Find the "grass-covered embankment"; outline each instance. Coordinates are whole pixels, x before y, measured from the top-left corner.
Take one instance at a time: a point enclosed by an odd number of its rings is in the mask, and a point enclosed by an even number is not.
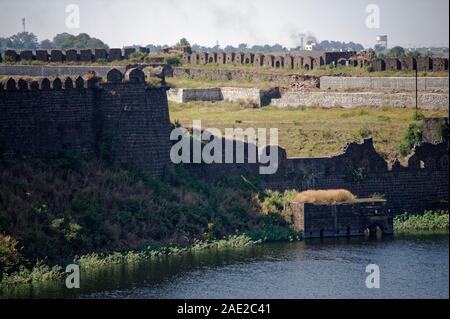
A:
[[[192,249],[206,249],[214,247],[248,245],[259,241],[294,240],[299,236],[276,211],[264,210],[264,204],[269,196],[263,191],[259,191],[254,183],[250,183],[251,177],[243,178],[239,185],[229,185],[226,179],[213,184],[207,184],[191,176],[181,168],[168,171],[162,179],[156,179],[133,170],[127,170],[99,160],[84,160],[73,154],[65,153],[50,161],[29,160],[0,163],[0,275],[5,283],[25,283],[58,278],[61,274],[61,267],[75,260],[82,263],[87,260],[107,263],[147,258],[156,254],[182,252]]]

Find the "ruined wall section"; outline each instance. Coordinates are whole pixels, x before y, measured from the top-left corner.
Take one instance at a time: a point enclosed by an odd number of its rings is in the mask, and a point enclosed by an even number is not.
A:
[[[248,176],[258,181],[258,186],[262,189],[269,189],[281,191],[292,189],[300,191],[312,189],[333,189],[342,188],[347,189],[361,198],[380,196],[387,200],[388,207],[395,214],[400,214],[406,212],[419,213],[426,209],[437,209],[448,208],[449,175],[448,166],[448,144],[444,142],[436,145],[426,143],[415,148],[409,159],[407,166],[403,166],[396,162],[390,169],[385,159],[374,150],[372,139],[367,139],[362,144],[350,143],[341,154],[333,157],[311,158],[287,158],[284,149],[279,148],[279,164],[278,171],[271,175],[258,175],[259,164],[242,163],[238,164],[191,164],[185,166],[204,180],[214,181],[224,177],[231,182],[240,182],[241,176]]]
[[[226,63],[240,65],[245,64],[257,67],[277,68],[302,69],[312,70],[318,67],[329,65],[343,65],[363,68],[371,65],[371,71],[412,71],[416,69],[423,72],[434,71],[448,71],[448,58],[436,57],[426,57],[398,59],[391,58],[379,59],[373,53],[367,52],[333,52],[311,51],[300,51],[300,52],[284,54],[273,54],[230,52],[226,52]],[[198,64],[197,57],[200,56],[216,55],[219,53],[193,52],[191,54],[183,54],[183,62],[187,64]],[[215,59],[210,60],[202,59],[200,64],[216,63]]]

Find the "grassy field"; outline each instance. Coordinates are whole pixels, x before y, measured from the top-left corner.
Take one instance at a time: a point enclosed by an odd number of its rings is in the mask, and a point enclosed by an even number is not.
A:
[[[262,127],[279,129],[279,145],[285,148],[289,157],[304,157],[327,156],[339,153],[347,142],[354,141],[361,141],[365,138],[373,137],[375,147],[387,160],[392,161],[397,158],[402,160],[399,150],[399,145],[404,133],[413,119],[413,111],[407,109],[383,108],[361,108],[352,110],[337,108],[332,109],[304,108],[295,109],[291,108],[281,109],[271,106],[258,109],[246,108],[243,103],[218,102],[193,102],[183,104],[169,103],[171,122],[176,121],[186,127],[192,126],[192,120],[202,120],[202,128],[215,127],[220,129],[238,127],[246,128],[250,127],[257,128]],[[437,117],[448,116],[448,111],[424,111],[423,116],[428,117]]]

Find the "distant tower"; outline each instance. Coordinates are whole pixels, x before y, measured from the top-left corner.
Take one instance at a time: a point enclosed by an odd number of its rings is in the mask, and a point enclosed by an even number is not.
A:
[[[301,39],[300,37],[300,50],[304,50],[304,39],[303,35],[300,35]]]
[[[22,18],[22,20],[23,32],[26,32],[26,22],[25,18]]]
[[[377,41],[377,45],[381,47],[386,50],[388,47],[388,36],[386,35],[379,35],[379,37],[378,35],[376,39]]]

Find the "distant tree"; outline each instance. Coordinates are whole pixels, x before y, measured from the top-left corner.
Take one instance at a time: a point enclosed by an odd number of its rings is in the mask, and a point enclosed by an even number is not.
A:
[[[273,53],[274,52],[281,52],[285,51],[285,49],[282,45],[278,44],[274,44],[276,45],[273,45],[271,49]]]
[[[405,56],[405,50],[404,48],[399,46],[394,46],[396,47],[391,48],[388,53],[387,56],[393,58],[401,58]]]
[[[76,36],[66,33],[62,33],[56,35],[53,39],[53,44],[54,48],[61,49],[67,49],[71,48],[78,49],[108,49],[108,47],[105,43],[100,40],[96,38],[91,37],[85,33],[81,33]]]
[[[7,49],[12,47],[12,43],[10,39],[11,38],[0,38],[0,51],[3,51]]]
[[[407,52],[405,56],[411,58],[416,58],[422,55],[419,51],[413,50],[411,50]]]
[[[375,54],[376,53],[383,53],[385,51],[385,47],[379,44],[376,44],[374,47]]]
[[[251,52],[262,52],[264,51],[264,47],[260,45],[253,45],[250,49]]]
[[[245,52],[249,49],[248,48],[247,44],[243,43],[242,43],[238,45],[238,51]]]
[[[185,38],[181,38],[183,39],[180,39],[178,43],[175,45],[180,46],[190,46],[190,45],[189,41]]]
[[[68,33],[59,33],[61,34],[57,34],[53,39],[53,42],[54,48],[62,49],[67,48],[69,48],[73,46],[75,36],[72,35]]]
[[[360,51],[364,50],[364,48],[361,44],[352,42],[353,41],[346,43],[347,42],[331,41],[325,40],[317,44],[316,49],[320,50],[329,51],[335,50],[350,51]]]
[[[9,38],[11,42],[11,48],[16,49],[22,49],[33,50],[37,48],[38,44],[37,36],[35,34],[27,32],[21,32],[14,35]]]
[[[232,47],[234,46],[228,45],[224,48],[224,52],[232,52],[236,51],[236,48]]]
[[[52,49],[54,47],[53,42],[48,39],[46,39],[42,41],[39,44],[39,48],[44,49]]]

